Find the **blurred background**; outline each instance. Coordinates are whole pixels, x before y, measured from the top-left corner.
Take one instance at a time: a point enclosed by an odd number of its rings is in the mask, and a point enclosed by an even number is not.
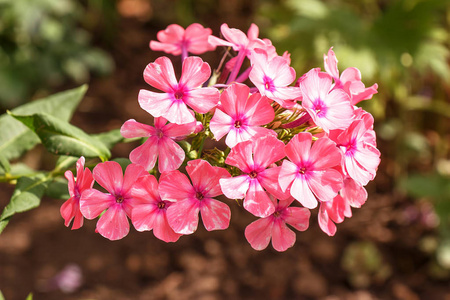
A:
[[[211,29],[217,37],[221,23],[246,31],[252,22],[260,27],[260,37],[270,38],[280,54],[289,50],[298,77],[313,67],[323,67],[323,56],[332,45],[339,61],[339,71],[349,67],[359,67],[366,87],[378,82],[380,92],[360,105],[374,115],[382,161],[376,179],[368,185],[369,199],[361,209],[353,210],[353,217],[339,224],[336,237],[329,237],[317,227],[317,212],[313,213],[309,231],[297,234],[296,246],[283,253],[278,253],[270,247],[261,252],[254,251],[245,240],[244,229],[254,218],[232,202],[231,228],[222,232],[208,232],[201,228],[193,235],[182,237],[176,244],[167,244],[156,239],[151,232],[139,233],[133,230],[122,241],[110,242],[94,232],[95,221],[87,221],[81,230],[71,231],[65,227],[59,213],[60,200],[45,198],[39,208],[14,217],[0,237],[0,288],[6,299],[25,299],[31,291],[36,299],[388,299],[450,299],[450,0],[220,0],[216,1],[198,0],[0,0],[0,113],[40,97],[88,83],[89,89],[71,122],[91,134],[120,127],[130,117],[145,123],[150,116],[139,108],[137,98],[139,90],[148,87],[141,76],[145,66],[164,54],[152,52],[147,44],[170,24],[177,23],[184,27],[196,21]],[[32,168],[47,169],[53,158],[39,146],[20,159]],[[14,187],[1,184],[0,189],[0,209],[8,203]],[[113,150],[113,157],[126,157],[135,144],[119,144]],[[201,55],[213,68],[217,67],[221,51]]]

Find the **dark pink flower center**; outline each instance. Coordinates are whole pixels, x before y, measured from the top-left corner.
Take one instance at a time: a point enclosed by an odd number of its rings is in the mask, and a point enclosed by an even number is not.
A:
[[[314,103],[314,104],[313,108],[316,113],[317,116],[320,117],[325,117],[327,112],[327,107],[324,102],[320,99],[317,99]]]
[[[158,202],[158,209],[164,209],[165,207],[166,206],[164,201],[160,201],[162,202]]]
[[[236,128],[240,128],[242,125],[242,121],[240,120],[236,120],[234,126]]]
[[[157,136],[160,140],[164,135],[165,134],[161,131],[157,130]]]
[[[123,203],[124,199],[125,198],[121,195],[116,195],[115,197],[116,203]]]
[[[307,172],[307,168],[306,167],[302,167],[299,169],[299,173],[304,174]]]
[[[279,218],[281,214],[281,212],[279,211],[275,211],[273,215],[275,218]]]
[[[182,99],[184,95],[183,91],[181,90],[177,90],[176,92],[175,90],[174,96],[176,100],[182,100]]]
[[[200,200],[204,199],[204,195],[200,192],[196,192],[196,193],[195,197],[199,200]]]
[[[272,92],[275,90],[275,85],[274,87],[273,81],[272,79],[266,76],[263,78],[264,86],[265,90]]]
[[[253,171],[248,174],[251,179],[253,179],[257,177],[258,175],[259,174],[255,171]]]
[[[354,156],[354,155],[357,150],[357,146],[355,141],[353,141],[351,142],[345,146],[342,147],[344,151],[346,156]]]

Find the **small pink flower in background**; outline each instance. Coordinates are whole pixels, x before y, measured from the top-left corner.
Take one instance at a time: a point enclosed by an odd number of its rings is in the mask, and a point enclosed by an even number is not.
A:
[[[289,66],[289,62],[284,57],[278,56],[269,59],[267,53],[263,50],[259,49],[255,49],[251,56],[252,68],[249,75],[250,80],[258,89],[261,94],[275,101],[285,108],[290,108],[297,102],[294,100],[300,98],[302,94],[300,88],[296,87],[289,87],[290,84],[295,81],[296,77],[295,70]]]
[[[167,210],[173,202],[161,200],[158,189],[158,183],[156,179],[153,175],[147,175],[139,178],[132,190],[132,197],[135,199],[136,203],[132,210],[131,216],[132,222],[137,231],[146,231],[153,230],[155,237],[166,242],[174,242],[178,240],[181,235],[174,232],[172,228],[169,225],[167,218]]]
[[[183,53],[183,51],[198,55],[215,49],[215,46],[208,42],[208,37],[212,34],[212,30],[209,28],[204,28],[201,24],[195,23],[190,25],[185,29],[179,25],[175,24],[171,24],[164,30],[158,32],[157,37],[158,41],[150,41],[150,48],[154,51],[162,51],[177,56]]]
[[[318,203],[316,198],[322,201],[329,201],[333,199],[341,188],[343,179],[341,173],[333,168],[341,165],[342,158],[342,154],[334,142],[325,137],[317,139],[311,146],[312,140],[312,135],[307,132],[302,132],[293,137],[290,142],[286,145],[286,153],[289,160],[284,160],[279,173],[279,183],[283,191],[290,188],[290,194],[304,206],[311,209],[315,208]]]
[[[360,119],[352,122],[350,126],[339,135],[335,141],[344,154],[344,164],[343,164],[345,172],[353,179],[363,186],[364,186],[375,177],[378,166],[380,162],[380,151],[372,144],[374,140],[374,135],[370,132],[374,131],[369,127],[371,123],[364,119]]]
[[[277,201],[271,197],[275,210],[272,214],[267,217],[255,221],[246,227],[245,232],[245,237],[254,250],[262,250],[267,247],[271,239],[273,248],[280,252],[284,251],[293,246],[296,240],[296,235],[292,230],[288,228],[286,224],[288,224],[300,231],[305,231],[309,226],[310,211],[305,208],[288,206],[295,200],[291,197],[282,201]]]
[[[345,69],[339,78],[339,72],[337,66],[338,61],[336,57],[334,52],[331,47],[328,52],[328,55],[324,55],[324,61],[325,69],[328,74],[332,76],[335,81],[335,88],[339,88],[342,89],[350,96],[352,105],[355,105],[359,102],[363,100],[371,99],[374,94],[378,93],[377,89],[379,85],[375,84],[368,88],[365,87],[361,80],[361,74],[358,69],[353,67]]]
[[[154,118],[155,127],[140,123],[132,119],[125,122],[121,128],[121,133],[125,138],[148,137],[148,139],[140,146],[134,149],[130,154],[130,158],[131,162],[141,165],[148,171],[154,168],[157,160],[159,157],[158,169],[160,173],[174,170],[179,168],[185,159],[185,152],[174,140],[178,138],[187,136],[195,131],[197,127],[196,121],[190,123],[179,125],[171,123],[167,124],[167,121],[164,117]]]
[[[198,57],[189,57],[184,60],[182,68],[182,74],[179,82],[177,82],[173,66],[171,60],[166,57],[160,57],[153,63],[148,64],[144,72],[144,79],[150,85],[164,92],[165,93],[158,93],[145,90],[140,90],[138,98],[140,106],[154,117],[163,117],[172,123],[180,124],[193,123],[195,119],[188,106],[198,113],[206,113],[216,106],[219,100],[219,92],[216,88],[210,87],[201,87],[204,82],[208,80],[211,74],[211,70],[208,64]]]
[[[222,94],[220,98],[221,106],[215,110],[215,113],[210,123],[210,128],[216,140],[220,140],[223,136],[227,135],[225,142],[231,149],[240,142],[248,140],[256,136],[264,136],[270,134],[270,130],[260,126],[270,123],[274,117],[274,111],[266,98],[257,93],[250,96],[250,91],[249,87],[243,84],[235,83],[226,89]]]
[[[268,167],[285,157],[284,143],[273,136],[269,135],[254,140],[238,143],[230,152],[226,159],[225,163],[238,168],[245,174],[230,178],[225,178],[220,180],[220,185],[224,195],[230,199],[241,199],[245,197],[243,204],[244,208],[255,216],[262,217],[266,217],[274,213],[275,207],[268,194],[269,193],[280,199],[285,199],[290,195],[282,191],[278,183],[278,175],[280,171],[280,167]]]
[[[89,189],[84,192],[80,200],[80,204],[82,215],[88,219],[93,219],[97,217],[104,211],[106,211],[97,222],[96,231],[106,238],[113,240],[117,240],[126,236],[129,231],[129,222],[127,218],[131,218],[131,212],[135,201],[132,196],[131,190],[136,181],[142,176],[148,174],[142,166],[134,164],[130,164],[126,169],[124,176],[121,167],[117,162],[111,161],[107,161],[96,166],[93,171],[93,176],[97,183],[110,193],[104,193],[94,189]]]
[[[215,230],[220,230],[228,228],[231,215],[230,208],[224,203],[212,198],[222,194],[219,183],[219,179],[230,177],[230,175],[226,169],[212,166],[206,160],[196,159],[198,160],[189,161],[186,170],[191,179],[192,185],[187,176],[177,170],[170,172],[163,173],[160,178],[159,191],[162,199],[173,202],[168,208],[166,212],[169,225],[176,233],[183,234],[191,234],[197,230],[200,212],[204,226],[208,231]]]
[[[331,76],[326,73],[320,72],[319,69],[312,69],[305,75],[300,82],[300,87],[303,95],[302,104],[315,123],[327,132],[334,129],[344,129],[348,127],[352,121],[353,115],[353,108],[350,102],[349,96],[341,89],[332,89],[332,81]]]
[[[243,51],[244,54],[248,56],[254,48],[265,48],[266,44],[262,40],[258,38],[259,33],[259,29],[257,25],[251,24],[249,29],[247,35],[239,29],[231,28],[225,23],[221,25],[221,32],[226,41],[222,39],[212,36],[209,37],[209,41],[212,45],[217,46],[221,46],[232,47],[234,51]]]
[[[318,216],[318,222],[321,229],[330,236],[334,236],[337,230],[335,223],[341,223],[344,221],[344,217],[350,218],[352,215],[351,209],[349,203],[343,198],[339,194],[332,200],[324,202],[320,202],[320,206]]]
[[[80,202],[81,194],[86,190],[92,188],[94,183],[94,179],[91,172],[88,168],[84,169],[85,161],[85,157],[80,157],[76,164],[77,174],[76,181],[71,171],[66,171],[64,175],[68,181],[68,187],[70,198],[64,202],[60,209],[61,216],[64,218],[66,227],[69,227],[69,225],[73,218],[72,230],[79,229],[83,224],[83,216],[80,210]]]

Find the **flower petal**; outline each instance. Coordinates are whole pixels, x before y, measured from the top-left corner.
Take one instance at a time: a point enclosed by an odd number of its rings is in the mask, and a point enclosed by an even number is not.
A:
[[[187,200],[178,201],[169,206],[166,212],[169,225],[176,233],[183,234],[191,234],[197,230],[198,225],[200,205],[198,200],[190,199],[185,199]]]
[[[273,203],[258,181],[258,180],[254,179],[250,181],[249,188],[247,192],[246,196],[243,202],[243,205],[245,209],[254,215],[260,217],[267,217],[275,212],[275,207]]]
[[[214,199],[210,198],[204,198],[201,202],[201,208],[200,208],[202,220],[205,227],[207,231],[218,230],[222,230],[228,228],[231,216],[231,212],[229,207],[224,203]]]
[[[165,92],[170,92],[175,85],[177,85],[177,81],[175,75],[174,69],[172,63],[170,59],[166,57],[159,57],[152,63],[148,64],[144,71],[144,80],[150,85],[156,88]]]
[[[80,199],[80,208],[81,212],[85,218],[89,219],[93,219],[100,215],[104,210],[115,204],[115,197],[112,195],[103,193],[95,189],[88,189],[83,192]]]
[[[274,249],[280,252],[282,252],[293,246],[296,240],[296,236],[294,232],[290,229],[288,228],[284,222],[280,220],[276,220],[274,223],[272,230],[272,245]]]
[[[265,249],[268,245],[272,236],[273,221],[271,217],[267,218],[263,218],[255,221],[248,225],[245,230],[245,236],[247,240],[250,244],[252,248],[259,251]]]
[[[129,232],[130,226],[125,212],[120,205],[113,205],[101,216],[97,223],[96,230],[99,233],[104,237],[113,240],[117,240],[121,239],[126,236]]]

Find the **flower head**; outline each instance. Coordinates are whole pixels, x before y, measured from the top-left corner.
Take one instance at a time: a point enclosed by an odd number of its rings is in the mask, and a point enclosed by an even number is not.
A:
[[[271,197],[275,210],[272,214],[264,218],[255,221],[246,227],[245,232],[246,239],[255,250],[262,250],[266,248],[271,240],[273,248],[280,252],[284,251],[293,246],[296,240],[296,236],[294,232],[286,226],[288,224],[300,231],[305,231],[309,225],[310,211],[304,208],[288,206],[295,200],[291,197],[287,200],[277,201]]]
[[[157,37],[158,41],[150,41],[150,48],[154,51],[163,51],[170,54],[179,55],[185,51],[197,55],[216,49],[214,48],[216,47],[208,42],[208,37],[212,34],[212,30],[209,28],[204,28],[201,24],[195,23],[190,25],[185,29],[179,25],[175,24],[171,24],[164,30],[158,32]]]
[[[134,149],[130,154],[130,158],[131,162],[141,165],[148,171],[154,168],[154,167],[159,156],[159,161],[158,168],[160,173],[174,170],[179,168],[185,159],[185,151],[173,140],[177,138],[186,136],[194,132],[197,126],[195,121],[190,123],[179,125],[171,123],[166,125],[167,121],[164,117],[159,117],[154,119],[155,127],[139,123],[132,119],[125,122],[121,128],[121,133],[125,138],[148,137],[148,139],[140,146]]]
[[[127,167],[124,176],[121,167],[117,162],[111,161],[107,161],[96,166],[93,171],[93,176],[97,183],[110,193],[104,193],[94,189],[89,189],[84,192],[80,200],[81,212],[86,219],[93,219],[97,217],[104,211],[106,211],[97,222],[96,231],[105,237],[111,240],[116,240],[121,239],[127,235],[129,231],[129,223],[127,217],[131,219],[131,211],[136,202],[131,194],[131,190],[137,179],[143,176],[147,173],[143,167],[135,164],[131,164]]]
[[[231,148],[240,142],[246,141],[256,136],[263,136],[271,134],[270,130],[260,126],[270,123],[274,117],[274,112],[266,97],[262,97],[258,92],[250,96],[250,91],[249,87],[243,84],[235,83],[226,89],[222,94],[220,100],[221,106],[215,110],[215,113],[210,123],[210,128],[216,140],[220,140],[223,136],[227,135],[225,143]]]
[[[82,155],[78,160],[76,164],[77,173],[76,180],[71,171],[66,171],[64,175],[68,181],[68,187],[70,198],[64,202],[60,209],[61,216],[65,219],[65,226],[68,227],[73,218],[72,230],[82,227],[83,223],[83,216],[80,211],[80,202],[81,194],[86,190],[92,188],[94,183],[94,179],[91,172],[89,168],[84,169],[85,159]]]
[[[216,88],[208,87],[202,88],[201,85],[208,79],[211,74],[211,70],[208,64],[198,57],[189,57],[184,60],[182,68],[182,74],[179,82],[177,82],[171,60],[166,57],[160,57],[146,67],[144,74],[145,81],[150,85],[164,92],[165,93],[157,93],[146,90],[141,90],[138,97],[140,106],[154,117],[163,117],[172,123],[180,124],[193,123],[195,119],[188,106],[197,112],[202,114],[207,112],[216,106],[219,100],[219,92]]]
[[[200,212],[205,228],[209,231],[214,230],[226,229],[229,225],[231,213],[229,208],[226,204],[213,198],[222,194],[219,183],[219,179],[230,177],[230,174],[223,168],[211,166],[206,160],[196,159],[198,160],[189,161],[186,170],[191,179],[192,183],[189,180],[187,176],[177,170],[170,172],[163,173],[160,179],[159,190],[162,199],[173,202],[167,209],[167,216],[169,225],[176,233],[183,234],[191,234],[197,230]]]
[[[134,227],[139,231],[146,231],[153,230],[154,236],[166,242],[174,242],[178,240],[181,235],[174,232],[172,228],[169,225],[167,217],[167,210],[173,202],[162,200],[159,194],[158,187],[158,183],[156,179],[153,175],[146,175],[139,178],[132,190],[132,197],[136,200],[136,205],[133,207],[131,217]]]

